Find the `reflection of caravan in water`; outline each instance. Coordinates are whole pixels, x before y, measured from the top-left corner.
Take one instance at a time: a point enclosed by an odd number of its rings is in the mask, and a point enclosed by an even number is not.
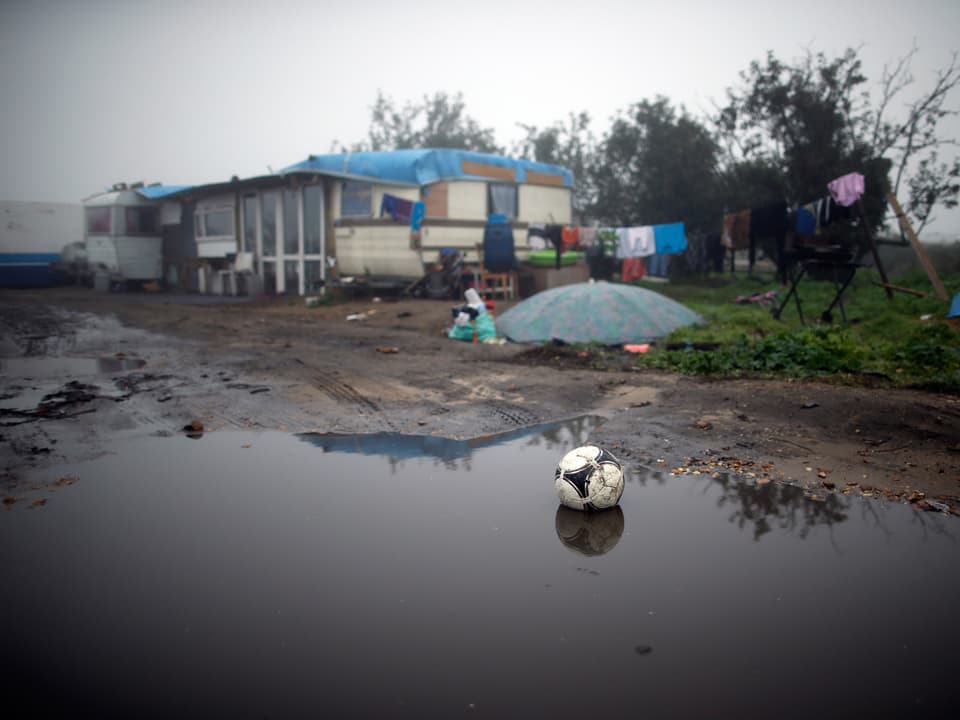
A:
[[[108,276],[111,281],[147,281],[160,279],[162,275],[162,243],[158,205],[136,193],[136,186],[130,190],[124,183],[113,185],[111,191],[88,198],[85,202],[85,240],[87,260],[89,271],[97,275]]]

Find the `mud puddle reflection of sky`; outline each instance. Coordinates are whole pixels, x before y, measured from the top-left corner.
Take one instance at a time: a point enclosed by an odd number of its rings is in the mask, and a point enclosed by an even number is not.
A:
[[[6,621],[0,681],[6,699],[56,713],[172,717],[200,716],[455,717],[480,713],[488,717],[801,717],[933,714],[947,707],[958,670],[960,522],[883,502],[837,496],[817,503],[793,488],[772,484],[758,488],[732,480],[630,473],[619,509],[590,516],[558,508],[552,473],[562,453],[587,440],[595,421],[582,419],[465,443],[399,437],[213,433],[194,441],[181,436],[130,439],[95,461],[53,469],[35,481],[42,487],[69,473],[77,481],[51,492],[44,507],[19,502],[0,514],[0,565],[5,569],[0,608]]]

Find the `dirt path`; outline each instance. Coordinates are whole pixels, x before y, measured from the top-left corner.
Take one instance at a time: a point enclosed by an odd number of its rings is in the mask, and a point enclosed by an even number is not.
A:
[[[763,381],[707,381],[660,373],[593,369],[588,359],[562,349],[456,343],[445,338],[452,302],[420,300],[373,302],[371,298],[311,309],[299,298],[239,302],[148,294],[106,294],[76,287],[33,291],[0,291],[0,357],[4,362],[0,393],[0,472],[8,494],[27,481],[32,468],[94,456],[105,439],[131,432],[175,433],[197,420],[207,432],[234,428],[332,432],[398,432],[466,438],[588,413],[606,418],[591,439],[610,448],[635,472],[729,472],[756,482],[781,481],[804,485],[814,498],[832,492],[862,493],[960,510],[960,398],[930,393],[837,387],[825,384]],[[89,373],[68,361],[60,370],[44,359],[61,357],[122,364],[122,373]]]

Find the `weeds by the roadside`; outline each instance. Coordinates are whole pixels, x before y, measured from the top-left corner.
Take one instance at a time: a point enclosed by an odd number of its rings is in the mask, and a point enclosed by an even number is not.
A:
[[[862,271],[843,295],[845,322],[839,308],[833,309],[833,323],[825,323],[820,316],[832,300],[836,289],[831,282],[804,281],[799,288],[806,325],[802,324],[792,298],[778,319],[770,311],[779,305],[788,290],[774,280],[741,279],[730,283],[677,282],[655,288],[703,315],[704,325],[679,329],[644,355],[636,356],[636,365],[699,375],[809,378],[814,377],[847,383],[876,382],[897,386],[922,386],[960,393],[960,330],[944,319],[949,305],[931,295],[930,283],[921,272],[897,280],[898,285],[925,293],[924,297],[898,292],[889,300],[883,288],[872,282],[878,278],[870,271]],[[771,303],[753,302],[735,303],[736,299],[760,296],[771,291],[778,293]],[[960,274],[942,278],[951,297],[960,290]]]

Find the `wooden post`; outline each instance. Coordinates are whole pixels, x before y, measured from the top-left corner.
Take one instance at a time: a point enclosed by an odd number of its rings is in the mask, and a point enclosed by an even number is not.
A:
[[[888,202],[894,210],[900,226],[911,242],[934,287],[936,294],[941,300],[948,301],[949,297],[927,254],[921,244],[908,219],[905,215],[894,193],[890,191],[887,195]]]
[[[874,239],[870,230],[866,215],[860,198],[856,200],[860,219],[860,223],[867,238],[868,244],[880,275],[888,298],[892,300],[894,296],[892,290],[889,286],[889,281],[879,255]]]

